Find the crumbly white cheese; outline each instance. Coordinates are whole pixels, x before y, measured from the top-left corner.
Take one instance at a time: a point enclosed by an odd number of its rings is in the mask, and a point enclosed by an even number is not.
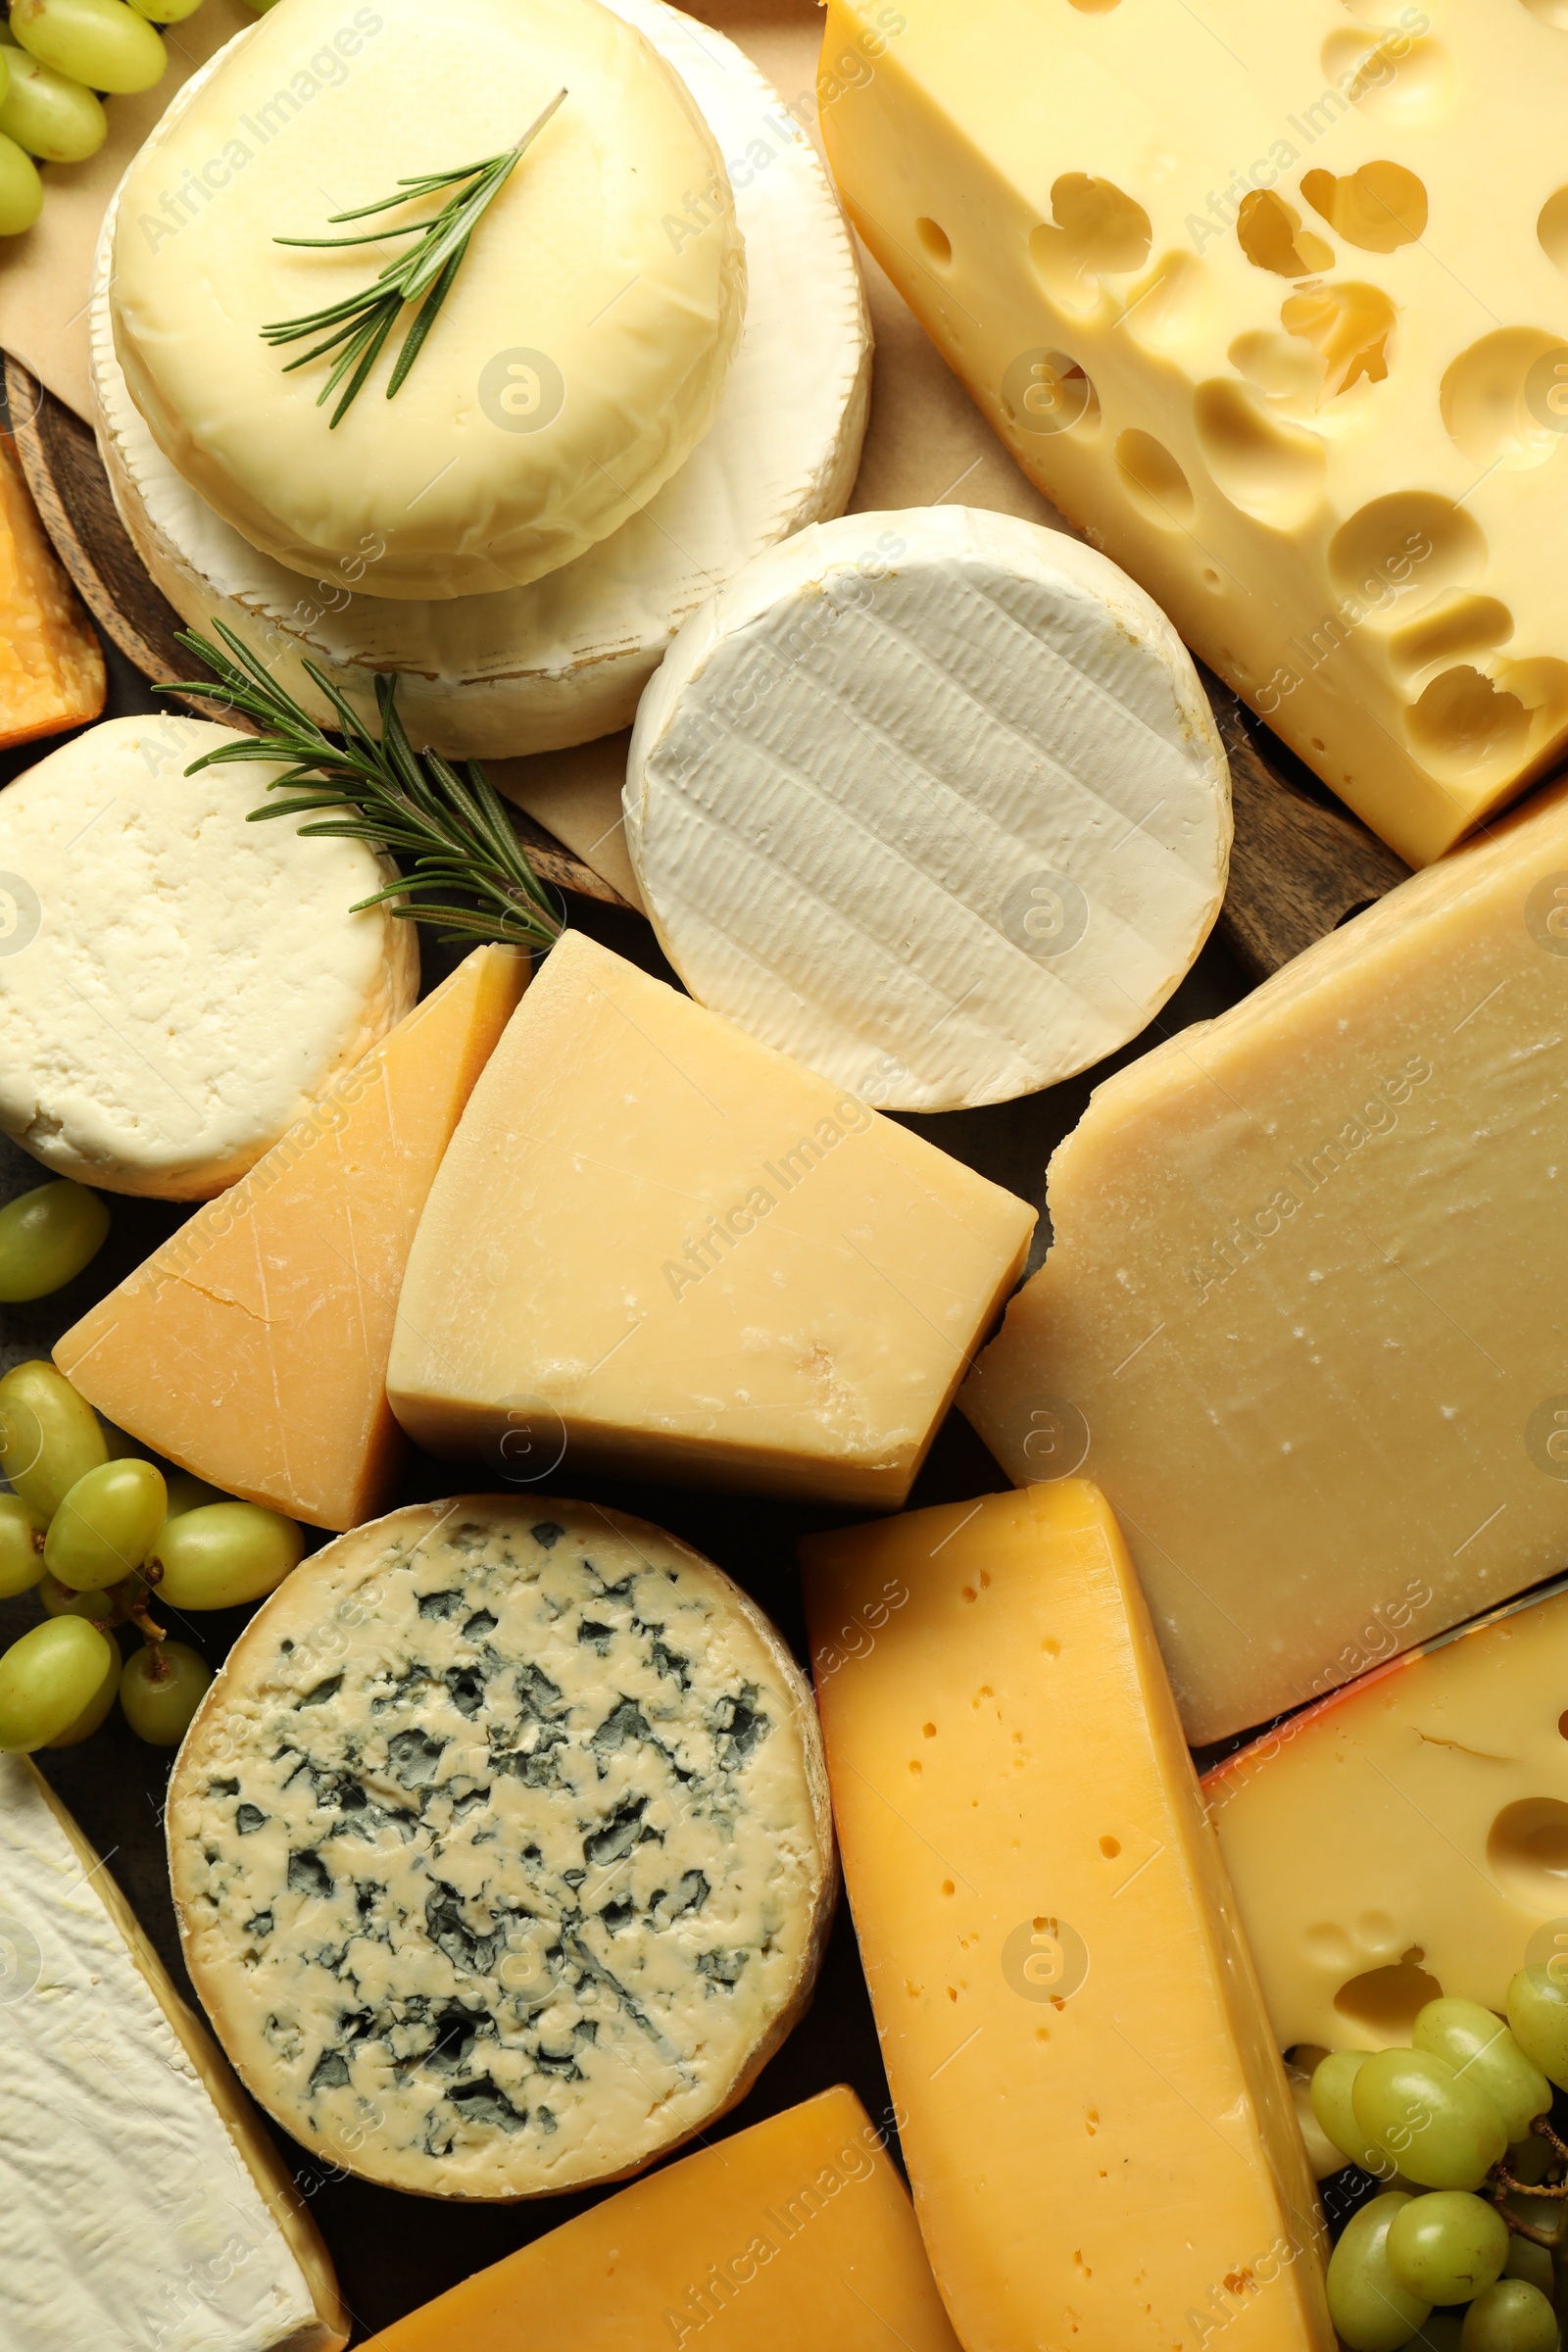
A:
[[[171,2011],[139,1966],[104,1898],[102,1872],[76,1847],[26,1759],[0,1754],[0,2201],[5,2215],[0,2337],[6,2351],[179,2352],[323,2352],[345,2336],[318,2318],[311,2286],[201,2077]]]
[[[495,758],[559,749],[630,725],[639,696],[679,624],[764,547],[843,511],[856,474],[868,412],[872,338],[850,236],[814,149],[749,60],[724,36],[656,0],[612,1],[683,76],[726,159],[748,261],[745,325],[711,428],[661,492],[607,539],[531,585],[480,596],[414,602],[377,595],[377,566],[360,555],[309,581],[257,550],[212,509],[165,456],[133,404],[115,351],[108,293],[116,211],[106,219],[90,319],[98,441],[121,515],[157,585],[194,628],[221,616],[324,723],[332,714],[302,666],[306,657],[368,710],[373,671],[398,673],[401,709],[414,736],[456,758]],[[697,191],[671,229],[683,244],[702,234],[708,202]]]
[[[396,873],[359,841],[302,837],[298,818],[247,824],[276,767],[267,762],[185,773],[188,762],[235,737],[229,729],[174,714],[105,721],[59,749],[0,794],[0,1128],[52,1170],[108,1190],[176,1200],[205,1200],[236,1180],[414,1004],[419,984],[416,932],[384,908],[349,911]]]
[[[615,529],[660,490],[710,427],[744,317],[746,262],[718,150],[683,81],[630,24],[593,0],[443,0],[436,20],[423,0],[293,0],[234,40],[173,105],[127,171],[115,244],[114,336],[136,402],[169,458],[226,520],[284,564],[309,575],[375,550],[375,592],[384,597],[466,596],[534,580]],[[277,240],[338,238],[431,220],[435,202],[335,228],[330,218],[386,198],[402,177],[454,171],[512,147],[563,88],[567,93],[485,211],[416,364],[393,400],[385,397],[409,309],[341,423],[329,424],[339,394],[320,408],[329,360],[287,370],[318,338],[272,347],[261,332],[361,293],[402,243],[321,251]],[[684,240],[667,224],[706,200],[708,225]]]
[[[1108,561],[1061,533],[990,512],[938,508],[841,517],[763,555],[686,625],[645,695],[633,737],[624,796],[626,842],[664,951],[698,1001],[853,1090],[878,1069],[877,1102],[931,1111],[1009,1099],[1087,1068],[1142,1030],[1190,968],[1222,904],[1231,836],[1229,771],[1194,663],[1157,607]]]
[[[831,1910],[835,1870],[815,1708],[796,1666],[767,1621],[716,1569],[656,1528],[589,1505],[493,1495],[413,1507],[341,1538],[296,1572],[254,1619],[211,1690],[176,1762],[168,1817],[173,1889],[192,1977],[228,2054],[254,2094],[305,2144],[377,2181],[429,2194],[498,2198],[563,2190],[633,2171],[691,2134],[739,2097],[808,1996]]]

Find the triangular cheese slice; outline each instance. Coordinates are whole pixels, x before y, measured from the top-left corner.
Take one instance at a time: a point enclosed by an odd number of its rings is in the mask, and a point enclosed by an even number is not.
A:
[[[55,1361],[92,1404],[145,1446],[229,1493],[332,1531],[350,1528],[388,1507],[401,1446],[385,1398],[385,1375],[404,1268],[422,1207],[455,1126],[527,979],[527,957],[508,948],[481,947],[352,1070],[234,1187],[205,1206],[58,1344]]]

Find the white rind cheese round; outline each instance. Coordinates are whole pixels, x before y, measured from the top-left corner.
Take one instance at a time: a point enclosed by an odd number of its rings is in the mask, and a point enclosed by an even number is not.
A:
[[[1061,533],[987,511],[939,508],[841,517],[761,556],[686,625],[642,699],[623,792],[627,846],[662,948],[694,997],[766,1043],[886,1107],[927,1111],[1009,1100],[1083,1070],[1139,1034],[1191,967],[1222,905],[1232,830],[1227,760],[1194,665],[1164,614],[1108,560]]]
[[[116,344],[136,403],[168,457],[228,522],[283,564],[310,575],[376,547],[376,593],[422,599],[482,593],[537,579],[617,528],[679,468],[710,424],[745,313],[745,259],[717,146],[682,79],[624,18],[591,0],[443,0],[436,20],[424,1],[292,0],[229,45],[172,107],[127,170],[119,216],[112,299]],[[567,94],[484,213],[428,337],[395,399],[385,397],[409,309],[340,424],[318,404],[330,361],[287,371],[320,337],[273,348],[261,332],[362,292],[405,242],[323,251],[282,244],[428,221],[439,202],[334,227],[331,217],[383,199],[403,177],[457,170],[509,149],[564,87]],[[707,226],[683,242],[665,225],[707,191]]]
[[[301,837],[302,818],[246,823],[281,766],[263,761],[185,774],[188,762],[237,737],[231,730],[173,714],[104,721],[59,749],[0,794],[0,1128],[54,1172],[111,1191],[182,1200],[207,1200],[234,1182],[415,1004],[420,977],[416,927],[382,907],[349,910],[397,876],[395,867],[359,841]]]
[[[302,666],[308,657],[363,710],[373,711],[372,673],[397,673],[400,708],[414,740],[455,758],[498,759],[569,747],[630,725],[642,691],[678,627],[714,590],[769,545],[844,510],[856,476],[869,407],[872,339],[853,245],[818,158],[768,84],[732,42],[658,0],[617,0],[617,10],[683,74],[727,161],[749,264],[745,326],[711,429],[658,495],[609,538],[529,586],[488,595],[417,603],[375,595],[376,567],[364,553],[310,581],[257,551],[178,474],[134,408],[115,352],[107,290],[115,213],[107,220],[90,317],[98,442],[121,515],[155,583],[190,626],[206,633],[219,617],[250,645],[322,724],[333,715]],[[700,233],[701,197],[672,228],[681,240]]]
[[[499,2199],[558,2192],[632,2173],[701,2130],[740,2098],[808,2001],[834,1906],[836,1868],[820,1735],[810,1691],[775,1629],[720,1571],[656,1527],[594,1506],[511,1494],[411,1506],[339,1539],[295,1571],[242,1634],[185,1738],[171,1786],[167,1827],[174,1898],[191,1977],[229,2058],[258,2100],[303,2144],[376,2182],[431,2195]]]

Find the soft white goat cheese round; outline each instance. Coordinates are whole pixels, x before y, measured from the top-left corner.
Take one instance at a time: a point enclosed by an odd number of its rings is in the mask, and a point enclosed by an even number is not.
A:
[[[388,1],[352,13],[338,0],[291,0],[225,47],[208,74],[186,87],[127,171],[120,209],[112,294],[115,339],[135,401],[168,457],[224,519],[284,565],[313,576],[376,548],[376,594],[423,599],[497,590],[540,577],[615,529],[662,487],[710,425],[745,312],[745,259],[719,153],[684,82],[630,24],[593,0]],[[567,94],[484,214],[417,361],[394,399],[385,396],[410,309],[336,429],[318,401],[331,362],[286,370],[318,337],[273,349],[261,332],[364,291],[406,241],[321,252],[275,241],[338,236],[433,219],[438,199],[335,228],[328,218],[387,197],[402,178],[456,170],[509,149],[564,87]],[[700,202],[708,222],[687,240],[669,225]]]
[[[479,596],[421,602],[379,596],[372,549],[311,582],[254,548],[178,474],[134,407],[115,351],[108,294],[116,212],[106,220],[90,320],[98,442],[121,515],[155,582],[190,626],[206,631],[217,616],[243,638],[322,724],[332,713],[303,668],[306,657],[368,712],[377,670],[400,676],[400,709],[415,739],[454,758],[493,759],[564,748],[630,725],[640,694],[682,621],[766,546],[843,511],[857,471],[869,405],[871,335],[852,241],[814,148],[789,119],[777,94],[730,40],[658,0],[612,0],[683,75],[727,161],[749,269],[745,325],[711,429],[657,496],[605,540],[529,586]],[[701,196],[674,226],[682,241],[704,234]]]
[[[742,2096],[808,2001],[832,1914],[837,1878],[821,1735],[810,1689],[768,1619],[717,1568],[657,1527],[597,1506],[517,1494],[466,1496],[410,1507],[342,1537],[295,1570],[247,1626],[210,1690],[177,1757],[167,1809],[172,1886],[192,1981],[234,2067],[261,2103],[306,2147],[390,2188],[461,2199],[554,2194],[636,2171],[708,2126]]]
[[[0,792],[0,1128],[53,1171],[110,1191],[187,1200],[209,1199],[235,1181],[414,1005],[419,973],[416,926],[381,907],[349,910],[395,876],[395,867],[359,841],[301,837],[301,818],[247,824],[277,767],[266,762],[184,773],[188,762],[235,737],[229,729],[174,714],[108,720],[69,743]]]
[[[1011,1099],[1085,1069],[1140,1032],[1193,964],[1222,904],[1232,830],[1228,763],[1194,664],[1159,608],[1108,560],[1061,533],[990,512],[943,508],[851,515],[807,531],[757,560],[684,627],[642,700],[623,791],[626,837],[644,898],[667,956],[696,1000],[864,1098],[898,1109],[938,1110]]]

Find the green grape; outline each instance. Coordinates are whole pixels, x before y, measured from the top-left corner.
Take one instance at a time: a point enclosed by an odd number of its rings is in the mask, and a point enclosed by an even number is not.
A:
[[[145,1558],[166,1518],[167,1491],[162,1474],[149,1462],[121,1458],[92,1469],[70,1490],[50,1523],[45,1547],[46,1566],[58,1580],[78,1590],[103,1588],[122,1582]]]
[[[1413,2047],[1446,2058],[1472,2086],[1484,2092],[1499,2112],[1510,2143],[1525,2137],[1535,2117],[1548,2111],[1552,2087],[1542,2070],[1526,2055],[1509,2030],[1489,2008],[1461,1998],[1443,1997],[1426,2004],[1416,2017],[1412,2034]]]
[[[141,15],[156,24],[163,24],[180,22],[193,15],[202,4],[202,0],[129,0],[129,4]]]
[[[197,1650],[177,1641],[149,1645],[130,1660],[120,1683],[121,1705],[132,1731],[143,1740],[157,1746],[175,1746],[180,1741],[213,1677],[213,1670]]]
[[[0,105],[0,129],[38,159],[67,164],[86,160],[103,144],[108,127],[106,112],[94,93],[18,49],[12,52],[9,86]],[[60,1282],[47,1282],[38,1292],[9,1294],[13,1297],[41,1296],[70,1280],[88,1262],[109,1231],[109,1212],[97,1195],[65,1181],[22,1198],[35,1201],[50,1194],[71,1193],[93,1204],[103,1224],[94,1240],[85,1221],[66,1235],[60,1232],[65,1220],[59,1207],[49,1211],[56,1223],[48,1238],[53,1248],[70,1239],[83,1253]],[[0,1240],[10,1209],[21,1205],[16,1201],[0,1214]],[[84,1215],[77,1204],[71,1211],[79,1221]]]
[[[33,225],[42,210],[43,190],[41,179],[31,159],[14,139],[0,132],[0,237],[23,234]]]
[[[197,1611],[228,1607],[255,1600],[272,1592],[303,1555],[304,1542],[296,1523],[256,1504],[232,1500],[192,1509],[163,1525],[147,1563],[159,1598],[174,1608]]]
[[[1392,2184],[1396,2170],[1387,2151],[1380,2147],[1357,2122],[1352,2108],[1352,2087],[1357,2075],[1370,2053],[1359,2051],[1340,2051],[1326,2056],[1313,2071],[1309,2095],[1313,2113],[1328,2140],[1355,2165]]]
[[[1334,2326],[1350,2352],[1397,2352],[1429,2318],[1430,2305],[1403,2287],[1388,2266],[1387,2240],[1395,2219],[1414,2201],[1400,2193],[1384,2193],[1360,2208],[1352,2217],[1332,2252],[1327,2273],[1328,2303]]]
[[[1386,2249],[1389,2267],[1403,2287],[1430,2304],[1447,2305],[1468,2301],[1501,2277],[1509,2252],[1509,2229],[1495,2207],[1466,2191],[1448,2190],[1412,2198],[1391,2225]]]
[[[21,46],[54,70],[93,90],[115,94],[134,94],[158,83],[168,66],[168,52],[153,26],[122,0],[12,0],[10,25]]]
[[[1549,2298],[1553,2298],[1555,2282],[1552,2255],[1547,2248],[1515,2233],[1509,2240],[1508,2253],[1503,2276],[1530,2283]]]
[[[75,1615],[37,1624],[0,1655],[0,1751],[30,1751],[50,1742],[76,1722],[100,1691],[113,1644],[105,1634]]]
[[[0,1597],[10,1597],[33,1588],[42,1580],[45,1568],[43,1549],[46,1521],[21,1495],[0,1494]]]
[[[32,1301],[56,1292],[74,1279],[94,1257],[111,1230],[108,1209],[98,1195],[73,1180],[57,1180],[18,1196],[0,1208],[0,1303]],[[103,109],[94,95],[22,54],[12,70],[0,111],[0,131],[31,154],[57,163],[84,160],[101,145],[108,126]]]
[[[1403,2175],[1426,2188],[1476,2188],[1505,2152],[1506,2133],[1494,2103],[1444,2058],[1425,2051],[1395,2049],[1371,2054],[1357,2073],[1351,2089],[1354,2118],[1375,2143],[1385,2149]]]
[[[0,1380],[0,1468],[15,1491],[47,1519],[52,1518],[67,1492],[81,1476],[108,1458],[104,1435],[93,1410],[52,1364],[34,1359],[15,1367]]]
[[[1568,1984],[1557,1984],[1546,1964],[1536,1964],[1518,1972],[1509,1984],[1506,1999],[1508,2025],[1524,2052],[1557,2086],[1568,2088]]]
[[[169,1497],[166,1515],[166,1522],[200,1507],[232,1499],[220,1490],[187,1472],[176,1469],[165,1475]]]
[[[38,1588],[39,1598],[47,1615],[51,1617],[75,1616],[107,1628],[123,1621],[122,1588],[75,1591],[46,1572]]]
[[[1551,2302],[1534,2284],[1512,2278],[1499,2280],[1472,2302],[1465,2318],[1460,2340],[1461,2352],[1559,2352],[1559,2332]]]
[[[1506,2168],[1513,2179],[1527,2185],[1535,2185],[1545,2180],[1555,2161],[1554,2154],[1548,2142],[1533,2132],[1529,2136],[1510,2144],[1505,2157]]]
[[[100,1728],[113,1706],[122,1680],[122,1658],[117,1644],[111,1640],[108,1643],[110,1655],[101,1683],[93,1697],[69,1726],[45,1744],[53,1750],[80,1744]]]
[[[51,1523],[45,1543],[46,1566],[59,1581],[79,1591],[123,1588],[122,1600],[128,1598],[129,1585],[134,1581],[145,1594],[145,1584],[137,1573],[167,1516],[167,1488],[156,1464],[132,1457],[116,1457],[84,1477],[67,1494]]]

